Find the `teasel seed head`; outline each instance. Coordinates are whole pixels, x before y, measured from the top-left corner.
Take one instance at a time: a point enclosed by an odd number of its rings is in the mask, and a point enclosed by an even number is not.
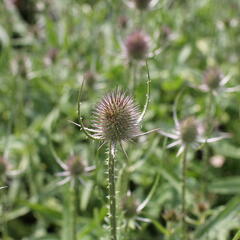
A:
[[[204,73],[204,77],[203,79],[204,83],[207,87],[209,90],[213,90],[217,89],[220,85],[221,79],[222,81],[222,76],[220,75],[222,75],[219,69],[217,68],[210,68]]]
[[[144,10],[148,8],[151,1],[152,0],[134,0],[135,7],[140,10]]]
[[[78,176],[84,173],[85,169],[85,165],[82,159],[78,156],[73,156],[69,158],[67,162],[67,166],[71,176]]]
[[[95,135],[100,138],[107,142],[113,142],[125,141],[129,140],[135,136],[140,133],[140,127],[138,121],[140,114],[137,106],[134,102],[133,98],[129,96],[124,92],[118,89],[106,95],[97,105],[94,113],[95,117],[93,125],[97,132]]]
[[[126,51],[129,58],[131,59],[138,60],[142,60],[146,58],[148,53],[149,47],[149,38],[147,35],[140,31],[136,31],[136,32],[131,33],[127,38],[125,42]]]
[[[186,144],[190,144],[194,142],[196,139],[198,135],[198,127],[196,119],[193,117],[188,117],[187,119],[183,120],[180,124],[180,132],[182,141]]]

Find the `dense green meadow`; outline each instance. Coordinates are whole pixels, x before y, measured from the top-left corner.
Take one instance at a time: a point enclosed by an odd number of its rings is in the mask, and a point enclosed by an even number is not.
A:
[[[0,0],[0,188],[0,229],[0,239],[5,240],[224,240],[240,240],[240,50],[240,0],[234,0],[31,0]],[[98,102],[102,103],[95,114],[99,125],[92,132],[95,108]],[[85,134],[99,137],[100,141],[90,139]],[[142,121],[135,119],[144,110]],[[85,124],[85,130],[78,126]],[[103,96],[114,91],[112,95]],[[80,112],[84,120],[79,117]]]

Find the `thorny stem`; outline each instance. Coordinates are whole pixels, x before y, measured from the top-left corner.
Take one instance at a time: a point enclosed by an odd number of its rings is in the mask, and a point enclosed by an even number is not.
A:
[[[147,59],[146,61],[147,76],[148,78],[147,83],[147,87],[146,100],[143,110],[142,114],[141,115],[138,120],[138,122],[141,122],[143,119],[147,110],[150,100],[150,88],[151,80],[149,71]]]
[[[109,144],[108,169],[109,193],[109,204],[110,210],[109,214],[110,222],[110,240],[117,240],[117,229],[116,210],[116,200],[115,181],[115,146],[111,141]]]
[[[181,219],[182,231],[182,240],[187,240],[186,223],[186,201],[185,197],[186,193],[186,168],[187,154],[188,146],[185,146],[184,153],[183,151],[182,168],[182,201],[182,215]]]

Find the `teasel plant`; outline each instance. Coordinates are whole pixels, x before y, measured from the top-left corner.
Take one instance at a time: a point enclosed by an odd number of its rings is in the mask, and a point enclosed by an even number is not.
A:
[[[214,128],[213,122],[217,103],[216,98],[219,96],[223,96],[227,93],[232,93],[240,91],[240,85],[232,87],[225,86],[230,82],[231,78],[231,74],[224,75],[222,71],[216,66],[214,67],[210,67],[201,75],[202,83],[197,86],[192,86],[195,88],[207,94],[206,99],[206,108],[204,124],[205,130],[205,135],[207,139],[210,136]],[[203,157],[204,171],[207,173],[209,166],[209,150],[208,143],[209,142],[205,141],[203,149]],[[203,186],[205,194],[208,194],[208,177],[207,179],[208,174],[206,175]]]
[[[72,155],[66,162],[63,162],[57,154],[51,143],[50,144],[50,149],[56,162],[63,170],[63,171],[56,174],[59,177],[63,177],[63,179],[58,182],[57,181],[57,186],[62,186],[68,183],[70,183],[69,193],[70,197],[70,204],[69,208],[70,214],[70,218],[67,222],[69,223],[70,229],[69,233],[70,235],[68,236],[70,240],[77,240],[77,218],[80,211],[79,207],[80,205],[80,184],[84,185],[85,183],[83,178],[88,175],[93,171],[95,170],[95,166],[87,166],[85,161],[78,155]]]
[[[124,42],[124,46],[125,54],[127,58],[128,62],[128,69],[131,76],[132,84],[131,89],[132,87],[132,93],[134,93],[137,83],[137,76],[142,62],[143,62],[148,58],[149,52],[150,42],[150,38],[145,32],[141,30],[137,30],[137,31],[130,33],[126,38]]]
[[[202,130],[201,125],[194,116],[190,116],[181,121],[179,121],[176,113],[177,109],[178,102],[182,92],[180,92],[175,101],[173,111],[173,116],[175,124],[175,128],[170,132],[166,132],[162,130],[157,131],[162,135],[175,140],[166,147],[171,148],[179,145],[179,149],[177,153],[177,157],[182,155],[181,164],[181,183],[182,187],[181,192],[181,223],[182,235],[181,240],[188,240],[187,228],[186,215],[186,182],[187,160],[187,154],[191,148],[195,150],[199,149],[206,143],[210,143],[218,141],[230,137],[231,135],[227,133],[223,133],[219,136],[211,138],[204,137]]]
[[[107,166],[108,182],[109,213],[110,233],[110,240],[118,240],[118,225],[117,214],[119,203],[117,203],[116,190],[116,158],[117,146],[120,146],[121,151],[123,152],[126,158],[128,158],[127,154],[123,147],[123,142],[131,141],[132,139],[152,133],[157,131],[159,129],[154,129],[147,132],[140,132],[141,125],[149,104],[150,96],[150,80],[149,71],[148,71],[147,90],[146,98],[143,110],[141,113],[134,101],[133,97],[129,96],[126,92],[118,88],[104,96],[100,102],[96,105],[93,122],[91,128],[85,126],[81,112],[81,102],[80,102],[83,86],[83,82],[79,92],[78,103],[78,112],[79,124],[71,121],[70,122],[78,126],[88,138],[94,140],[102,142],[101,147],[106,144],[108,145],[107,150],[107,158],[106,162]],[[147,71],[148,69],[148,64],[146,63]]]

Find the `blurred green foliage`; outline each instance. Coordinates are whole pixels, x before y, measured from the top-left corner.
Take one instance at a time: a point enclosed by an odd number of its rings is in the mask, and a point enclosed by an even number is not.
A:
[[[185,89],[177,110],[180,119],[193,114],[203,121],[208,107],[206,94],[190,86],[201,84],[204,71],[212,66],[218,66],[225,75],[231,74],[231,81],[226,85],[233,87],[240,84],[240,2],[236,0],[205,0],[197,1],[159,0],[155,6],[142,12],[128,6],[128,1],[52,0],[37,1],[17,0],[5,0],[0,2],[0,155],[7,160],[7,170],[0,173],[0,186],[9,186],[0,190],[0,238],[4,240],[10,239],[41,240],[69,239],[71,204],[69,193],[70,184],[58,187],[58,182],[63,179],[55,175],[62,170],[55,160],[50,148],[50,142],[59,156],[65,162],[72,154],[81,156],[90,166],[95,164],[96,170],[88,176],[83,177],[84,182],[79,189],[79,212],[77,220],[77,237],[83,240],[108,239],[105,228],[107,209],[105,163],[105,148],[98,149],[99,145],[85,138],[78,128],[67,121],[72,120],[77,122],[77,100],[78,90],[84,77],[85,81],[82,107],[86,122],[90,124],[91,114],[97,101],[107,92],[118,86],[127,90],[131,84],[132,78],[124,47],[124,40],[129,33],[141,28],[150,36],[150,57],[148,61],[152,83],[151,88],[151,101],[142,127],[143,131],[159,127],[168,130],[174,126],[172,115],[173,104],[178,93]],[[240,155],[239,108],[240,96],[239,92],[218,94],[215,98],[214,130],[232,133],[232,138],[209,145],[209,166],[206,173],[203,164],[203,153],[201,149],[189,154],[187,177],[187,203],[190,238],[196,240],[232,240],[240,227]],[[173,210],[180,215],[180,158],[176,158],[177,149],[169,150],[165,148],[168,140],[156,134],[141,138],[138,142],[123,144],[130,158],[130,189],[134,197],[140,202],[144,200],[152,187],[155,175],[159,175],[160,179],[156,190],[141,216],[152,220],[147,223],[138,222],[139,226],[130,231],[130,239],[145,240],[179,240],[179,219],[164,219],[164,213]],[[144,64],[140,63],[137,70],[137,83],[134,95],[137,102],[142,109],[145,100],[147,73]],[[33,21],[23,17],[18,2],[35,5],[28,13]],[[119,19],[122,15],[128,19],[127,28],[120,28]],[[225,160],[221,166],[211,164],[214,156]],[[206,197],[202,192],[205,177],[209,188],[209,193]],[[120,170],[125,156],[120,152],[117,161]],[[202,210],[203,203],[206,208]]]

